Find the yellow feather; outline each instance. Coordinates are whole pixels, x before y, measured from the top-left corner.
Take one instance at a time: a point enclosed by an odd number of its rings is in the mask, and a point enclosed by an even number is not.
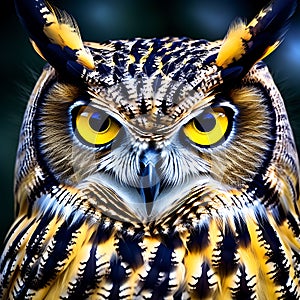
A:
[[[244,40],[248,41],[251,37],[251,35],[245,23],[240,20],[230,28],[228,33],[223,42],[216,60],[216,64],[221,67],[226,68],[230,64],[239,59],[247,52],[244,45]]]
[[[263,55],[260,59],[261,60],[265,58],[266,57],[271,53],[279,46],[280,42],[281,41],[277,41],[274,45],[268,47]]]
[[[239,60],[247,51],[247,47],[251,44],[250,40],[256,38],[251,34],[250,30],[254,28],[259,24],[260,20],[266,16],[272,9],[273,8],[270,6],[263,10],[247,25],[239,19],[229,30],[221,45],[219,53],[216,60],[216,65],[220,67],[225,68],[232,63]],[[256,62],[257,61],[261,60],[267,56],[271,53],[277,48],[281,41],[277,41],[272,45],[267,47],[267,44],[265,50],[261,57],[257,58]],[[248,41],[250,43],[247,45]]]
[[[260,234],[256,220],[249,216],[246,216],[247,225],[251,239],[251,243],[250,247],[246,248],[239,248],[240,261],[245,265],[246,269],[249,274],[248,276],[251,277],[255,274],[257,276],[256,281],[256,291],[259,296],[259,299],[265,299],[262,297],[266,297],[266,295],[276,295],[276,287],[273,282],[271,278],[270,272],[273,270],[273,266],[271,262],[268,262],[267,249],[263,246],[263,242],[258,235]]]
[[[65,265],[67,267],[61,274],[58,280],[55,281],[49,292],[45,298],[45,300],[50,299],[58,299],[63,292],[67,294],[68,284],[71,281],[76,281],[76,276],[79,272],[79,268],[80,264],[86,263],[88,261],[92,244],[86,242],[89,238],[91,236],[91,232],[86,232],[83,225],[83,229],[82,236],[78,239],[74,240],[74,243],[77,242],[79,247],[74,248],[75,252],[70,252],[70,257]]]
[[[32,46],[37,53],[45,60],[47,59],[45,58],[40,50],[36,44],[31,38],[30,41],[32,45]]]
[[[78,27],[74,18],[65,12],[51,7],[49,5],[47,9],[45,6],[44,11],[45,25],[43,30],[46,36],[47,36],[51,43],[61,46],[62,48],[67,46],[71,49],[76,51],[77,61],[84,66],[90,69],[94,69],[95,67],[93,58],[89,51],[85,49],[82,41]]]

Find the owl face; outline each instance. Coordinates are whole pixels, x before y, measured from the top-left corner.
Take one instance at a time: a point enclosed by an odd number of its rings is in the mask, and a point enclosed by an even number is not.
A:
[[[282,153],[282,146],[278,141],[284,139],[287,146],[292,133],[287,121],[281,121],[286,114],[282,100],[265,65],[258,61],[276,47],[283,33],[276,20],[277,9],[263,11],[247,26],[240,22],[232,27],[223,41],[194,40],[186,38],[140,39],[113,41],[105,43],[83,43],[80,38],[78,28],[68,21],[70,17],[60,18],[50,6],[41,1],[40,8],[34,13],[40,13],[39,26],[43,33],[34,27],[30,17],[32,10],[22,12],[24,25],[29,31],[34,47],[52,66],[45,69],[31,98],[23,126],[18,162],[17,182],[25,182],[20,188],[19,198],[31,197],[35,189],[26,186],[29,169],[34,169],[34,185],[43,182],[42,193],[49,193],[54,186],[62,186],[72,189],[87,200],[87,205],[107,216],[130,222],[150,222],[164,218],[189,205],[204,207],[213,199],[214,210],[225,209],[234,205],[240,206],[247,205],[251,198],[239,198],[238,204],[221,200],[217,196],[232,193],[241,195],[245,192],[255,198],[262,195],[275,195],[279,189],[280,181],[269,179],[276,173],[274,153]],[[277,28],[264,44],[260,43],[272,19]],[[280,176],[285,180],[296,162],[292,162]],[[196,195],[200,193],[206,196],[200,201]],[[32,129],[33,135],[27,135],[27,127]],[[24,184],[28,195],[24,196]],[[20,4],[23,10],[29,9]]]
[[[80,84],[58,77],[52,67],[46,70],[46,83],[31,103],[35,135],[32,141],[36,152],[32,159],[37,162],[50,181],[71,187],[83,194],[88,194],[90,201],[98,209],[115,218],[140,222],[154,221],[193,200],[194,193],[201,191],[209,194],[212,190],[223,193],[233,189],[255,189],[255,181],[262,167],[268,165],[275,138],[276,115],[266,81],[270,79],[266,67],[261,63],[254,68],[255,78],[250,74],[236,81],[220,76],[215,66],[206,63],[220,51],[220,42],[197,41],[186,39],[174,39],[158,40],[154,39],[117,42],[107,45],[100,50],[90,43],[88,49],[95,62],[95,68],[86,80],[89,84]],[[150,54],[153,48],[159,47],[161,52]],[[138,53],[133,52],[137,47]]]

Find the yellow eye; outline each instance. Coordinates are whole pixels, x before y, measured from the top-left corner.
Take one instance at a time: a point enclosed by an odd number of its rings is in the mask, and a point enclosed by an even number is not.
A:
[[[90,144],[100,146],[98,145],[103,145],[108,143],[112,141],[116,137],[119,132],[121,127],[120,124],[104,113],[96,110],[89,106],[81,107],[76,116],[76,131],[84,141]]]
[[[193,119],[187,124],[183,127],[184,134],[193,142],[199,145],[204,146],[208,146],[213,145],[217,143],[225,136],[228,131],[229,121],[224,109],[219,107],[213,109],[209,111],[204,112],[196,118]]]

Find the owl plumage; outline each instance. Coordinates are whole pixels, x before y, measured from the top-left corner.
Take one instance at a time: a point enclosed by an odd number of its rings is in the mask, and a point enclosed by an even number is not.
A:
[[[283,100],[265,64],[260,60],[273,51],[283,38],[287,24],[295,9],[296,1],[275,1],[247,25],[241,22],[234,24],[223,41],[192,40],[188,38],[137,39],[112,41],[104,43],[82,43],[76,21],[66,13],[41,0],[31,1],[15,0],[17,11],[35,49],[49,64],[44,69],[30,97],[22,126],[17,156],[15,181],[16,219],[7,236],[0,262],[0,299],[276,299],[300,299],[300,278],[299,169],[297,152]]]

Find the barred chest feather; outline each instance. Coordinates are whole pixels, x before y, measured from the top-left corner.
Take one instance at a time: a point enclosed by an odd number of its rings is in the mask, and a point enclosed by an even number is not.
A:
[[[33,208],[30,214],[20,216],[11,233],[9,246],[0,270],[12,269],[20,258],[22,262],[15,278],[9,271],[2,279],[2,290],[13,283],[15,287],[11,295],[15,299],[243,299],[268,299],[268,295],[275,295],[279,299],[299,299],[299,286],[296,279],[299,274],[300,257],[297,247],[299,232],[293,215],[289,213],[285,216],[279,211],[276,220],[272,213],[266,213],[258,202],[238,209],[223,208],[221,203],[233,201],[238,202],[237,195],[232,194],[230,198],[209,199],[202,194],[201,200],[209,201],[211,205],[202,206],[197,203],[191,203],[190,209],[180,208],[167,218],[147,225],[120,222],[97,214],[91,207],[77,211],[68,210],[68,205],[76,205],[79,200],[70,194],[69,203],[50,203],[55,201],[59,202],[59,197],[68,198],[68,190],[61,187],[56,190],[56,198],[42,197]],[[18,251],[23,256],[14,256]],[[193,202],[200,202],[197,197]],[[84,203],[79,204],[84,208]]]

